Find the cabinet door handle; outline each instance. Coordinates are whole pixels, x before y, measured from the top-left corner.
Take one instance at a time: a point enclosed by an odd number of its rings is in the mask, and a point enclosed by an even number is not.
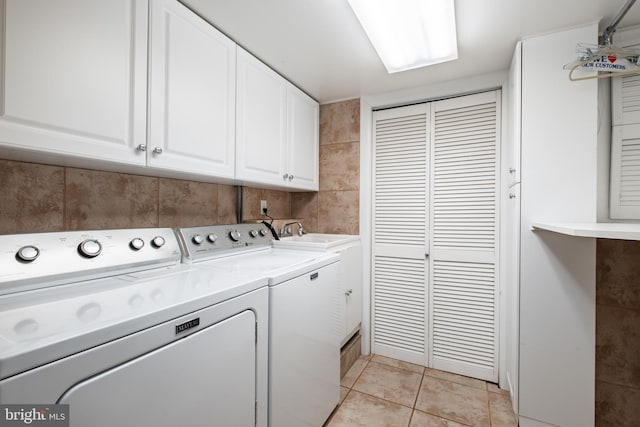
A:
[[[513,199],[516,198],[516,194],[512,193],[509,193],[509,199]]]
[[[283,176],[283,180],[287,181],[285,180],[289,179],[289,174],[284,174]]]
[[[353,291],[354,290],[350,289],[346,291],[345,294],[346,296],[350,296],[353,292]]]
[[[147,150],[147,146],[144,144],[140,144],[137,146],[137,150],[142,152],[146,152]]]
[[[293,180],[294,176],[293,175],[289,175],[288,180],[291,181]]]
[[[310,280],[315,280],[319,277],[319,273],[317,272],[315,272],[310,275]]]
[[[155,149],[154,147],[153,153],[159,155],[163,153],[163,149],[160,147],[156,147]]]
[[[509,168],[509,173],[513,174],[517,171],[516,170],[515,168]]]

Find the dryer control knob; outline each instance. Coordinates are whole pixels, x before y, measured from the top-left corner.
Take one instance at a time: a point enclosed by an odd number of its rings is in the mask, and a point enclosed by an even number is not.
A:
[[[240,232],[236,230],[233,230],[229,232],[229,237],[232,241],[237,242],[239,241],[241,236]]]
[[[207,239],[210,243],[215,243],[218,238],[218,236],[216,234],[212,233],[210,234],[208,234]]]
[[[198,245],[202,244],[204,240],[202,236],[197,234],[192,237],[192,242],[197,245]]]
[[[161,236],[157,236],[153,238],[151,242],[153,247],[158,248],[162,247],[166,242],[165,239]]]
[[[98,240],[92,239],[86,239],[78,245],[78,250],[81,255],[88,258],[92,258],[96,257],[100,254],[102,250],[102,246]]]
[[[255,238],[258,236],[258,232],[255,230],[250,230],[249,233],[250,237]]]
[[[28,245],[20,248],[16,254],[16,256],[20,261],[27,262],[31,262],[35,260],[39,256],[40,252],[38,248],[32,245]]]
[[[137,251],[143,248],[144,246],[144,241],[140,238],[135,238],[130,241],[130,246],[133,250]]]

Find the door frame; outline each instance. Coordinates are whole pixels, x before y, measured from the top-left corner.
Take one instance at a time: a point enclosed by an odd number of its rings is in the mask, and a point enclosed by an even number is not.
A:
[[[381,109],[437,100],[498,89],[502,89],[501,112],[503,118],[507,117],[508,77],[508,70],[497,72],[412,89],[360,97],[360,203],[359,226],[362,245],[363,309],[361,330],[362,340],[362,353],[366,355],[371,354],[371,305],[372,301],[371,276],[372,237],[373,169],[373,111]],[[499,382],[501,387],[506,387],[506,376],[505,334],[499,333]],[[503,314],[506,303],[505,294],[502,290],[504,273],[501,267],[499,273],[499,298],[498,311]],[[501,195],[499,202],[499,212],[507,203],[506,180],[502,179],[499,183]],[[502,119],[501,124],[501,145],[507,144],[507,120]],[[501,168],[506,162],[505,155],[506,151],[501,146]],[[505,316],[500,316],[499,331],[504,330]],[[503,222],[505,216],[501,215],[500,229],[504,226]],[[500,259],[504,258],[501,252]]]

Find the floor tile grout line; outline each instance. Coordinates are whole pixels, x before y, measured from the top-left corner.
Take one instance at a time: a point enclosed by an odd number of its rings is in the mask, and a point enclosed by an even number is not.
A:
[[[486,394],[487,404],[487,408],[489,416],[489,425],[490,427],[493,426],[493,418],[492,414],[490,397],[487,389]]]
[[[421,373],[418,372],[413,370],[407,369],[397,366],[380,362],[371,359],[370,362],[376,363],[376,364],[396,369],[415,374],[424,376],[424,371]]]
[[[421,389],[424,379],[424,373],[421,377],[419,386],[413,404],[413,409],[415,410],[416,408],[417,400],[420,394]]]
[[[436,417],[459,424],[465,427],[473,427],[469,425],[462,422],[461,421],[450,418],[441,414],[437,414],[432,412],[430,412],[427,410],[417,409],[413,409]]]
[[[415,409],[411,407],[404,404],[393,401],[379,396],[377,396],[360,390],[354,389],[349,390],[352,391],[380,400],[396,405],[398,405],[408,409],[412,410]]]

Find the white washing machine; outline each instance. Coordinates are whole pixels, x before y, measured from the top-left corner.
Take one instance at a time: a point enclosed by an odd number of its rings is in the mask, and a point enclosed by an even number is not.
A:
[[[339,269],[340,258],[337,254],[277,249],[271,247],[271,235],[264,226],[252,224],[187,228],[178,230],[186,260],[203,269],[269,278],[269,426],[282,427],[322,426],[339,402],[340,329],[342,324],[340,316],[341,288]]]
[[[181,255],[177,239],[172,229],[133,229],[29,234],[0,236],[0,404],[18,404],[26,409],[37,404],[69,404],[70,425],[74,427],[150,426],[267,426],[267,369],[268,297],[267,280],[220,272],[213,274],[181,264]]]

